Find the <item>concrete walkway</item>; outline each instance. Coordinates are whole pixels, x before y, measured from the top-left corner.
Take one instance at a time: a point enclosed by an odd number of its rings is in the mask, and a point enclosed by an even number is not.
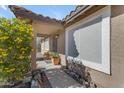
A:
[[[37,66],[38,68],[42,68],[45,72],[49,81],[51,84],[53,88],[83,88],[83,86],[77,82],[72,78],[69,76],[64,72],[60,69],[62,67],[59,65],[53,65],[51,61],[47,60],[45,61],[39,61],[37,62]]]

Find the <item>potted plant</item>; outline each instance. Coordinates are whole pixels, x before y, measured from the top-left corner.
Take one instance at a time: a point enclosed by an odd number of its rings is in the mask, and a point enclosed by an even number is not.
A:
[[[60,63],[60,57],[58,53],[54,52],[52,52],[51,55],[52,56],[51,59],[53,64],[55,65],[59,65]]]
[[[50,59],[50,55],[49,51],[44,52],[44,55],[43,55],[45,59]]]

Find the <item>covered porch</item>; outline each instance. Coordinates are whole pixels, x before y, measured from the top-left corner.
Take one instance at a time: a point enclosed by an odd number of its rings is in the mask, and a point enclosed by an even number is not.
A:
[[[15,6],[10,6],[11,11],[16,15],[16,17],[24,20],[24,19],[28,20],[31,25],[32,25],[34,37],[31,45],[33,49],[31,53],[31,67],[32,71],[36,71],[34,70],[39,69],[45,72],[48,79],[52,85],[52,87],[90,87],[91,79],[89,74],[85,69],[85,68],[80,61],[74,58],[66,58],[65,51],[65,29],[62,21],[56,20],[57,19],[52,19],[48,17],[45,17],[41,15],[36,14],[31,11],[24,9],[26,8]],[[56,52],[59,54],[61,61],[61,65],[53,65],[51,61],[52,60],[44,60],[44,53],[49,51]],[[68,67],[66,68],[62,68],[60,67],[66,66],[66,62],[68,62]],[[38,74],[37,73],[36,77],[39,77],[39,71]],[[43,78],[40,79],[40,80],[41,81]],[[41,60],[38,60],[39,59]],[[77,81],[79,82],[76,82]]]
[[[59,38],[61,38],[61,33],[64,33],[64,28],[62,24],[58,22],[56,22],[52,20],[46,21],[34,20],[32,24],[34,33],[34,37],[33,46],[32,44],[34,51],[32,52],[32,56],[33,60],[32,58],[33,65],[32,68],[34,65],[35,62],[36,64],[36,60],[40,59],[44,59],[44,54],[47,52],[53,52],[62,53],[64,51],[64,47],[63,46],[63,51],[59,50],[60,49],[59,44],[59,42],[64,43],[64,39],[63,37],[60,41]]]
[[[22,7],[17,6],[13,5],[12,6],[10,5],[9,7],[13,13],[14,13],[17,18],[24,20],[28,20],[28,23],[32,25],[34,37],[32,42],[32,46],[33,50],[31,54],[31,58],[32,62],[31,66],[32,70],[35,69],[36,69],[36,62],[37,58],[42,58],[45,52],[50,51],[59,53],[64,54],[65,50],[65,32],[64,27],[62,21],[54,19],[48,18],[50,17],[45,17],[41,15],[34,13],[33,12]]]

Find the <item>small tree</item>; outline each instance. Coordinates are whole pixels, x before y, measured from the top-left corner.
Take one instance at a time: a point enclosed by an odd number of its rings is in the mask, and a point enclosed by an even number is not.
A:
[[[32,30],[32,26],[28,24],[26,24],[26,21],[20,20],[15,18],[13,19],[0,18],[0,78],[4,79],[2,80],[8,80],[6,81],[12,82],[16,80],[19,80],[25,77],[23,76],[28,72],[30,68],[30,64],[31,60],[30,61],[31,44],[33,38]]]

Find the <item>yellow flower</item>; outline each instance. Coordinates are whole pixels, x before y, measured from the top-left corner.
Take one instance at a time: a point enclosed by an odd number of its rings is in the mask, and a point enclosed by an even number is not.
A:
[[[5,68],[5,70],[8,70],[10,68]]]
[[[6,27],[11,25],[7,23],[8,24],[5,24]]]
[[[15,71],[15,68],[9,69],[10,68],[5,68],[6,72],[9,72],[7,73]]]
[[[20,80],[22,78],[20,77],[16,77],[17,80]]]
[[[23,50],[26,48],[21,48]]]
[[[5,71],[8,72],[10,72],[10,70]]]
[[[18,36],[16,40],[15,38],[15,42],[21,43],[22,42],[22,38],[21,40]]]
[[[13,32],[12,28],[11,30],[10,28],[10,32]]]
[[[1,29],[0,32],[1,33],[2,33]]]
[[[25,57],[23,56],[18,57],[21,59],[22,59]]]
[[[16,38],[15,41],[18,41],[19,39],[20,38]]]
[[[12,49],[12,47],[7,48],[10,49]]]
[[[30,35],[33,37],[34,37],[34,35],[31,31]]]
[[[22,51],[22,54],[26,53],[24,52],[26,51]]]
[[[4,37],[0,37],[0,40],[5,40],[9,38],[8,36],[2,36]]]
[[[3,63],[1,60],[0,63]]]
[[[11,72],[15,71],[15,68],[11,68],[13,69],[10,69],[10,73]]]
[[[16,47],[19,48],[19,46]]]
[[[4,49],[0,48],[0,52],[1,51]]]
[[[5,57],[9,54],[2,53],[4,54],[1,54]]]

